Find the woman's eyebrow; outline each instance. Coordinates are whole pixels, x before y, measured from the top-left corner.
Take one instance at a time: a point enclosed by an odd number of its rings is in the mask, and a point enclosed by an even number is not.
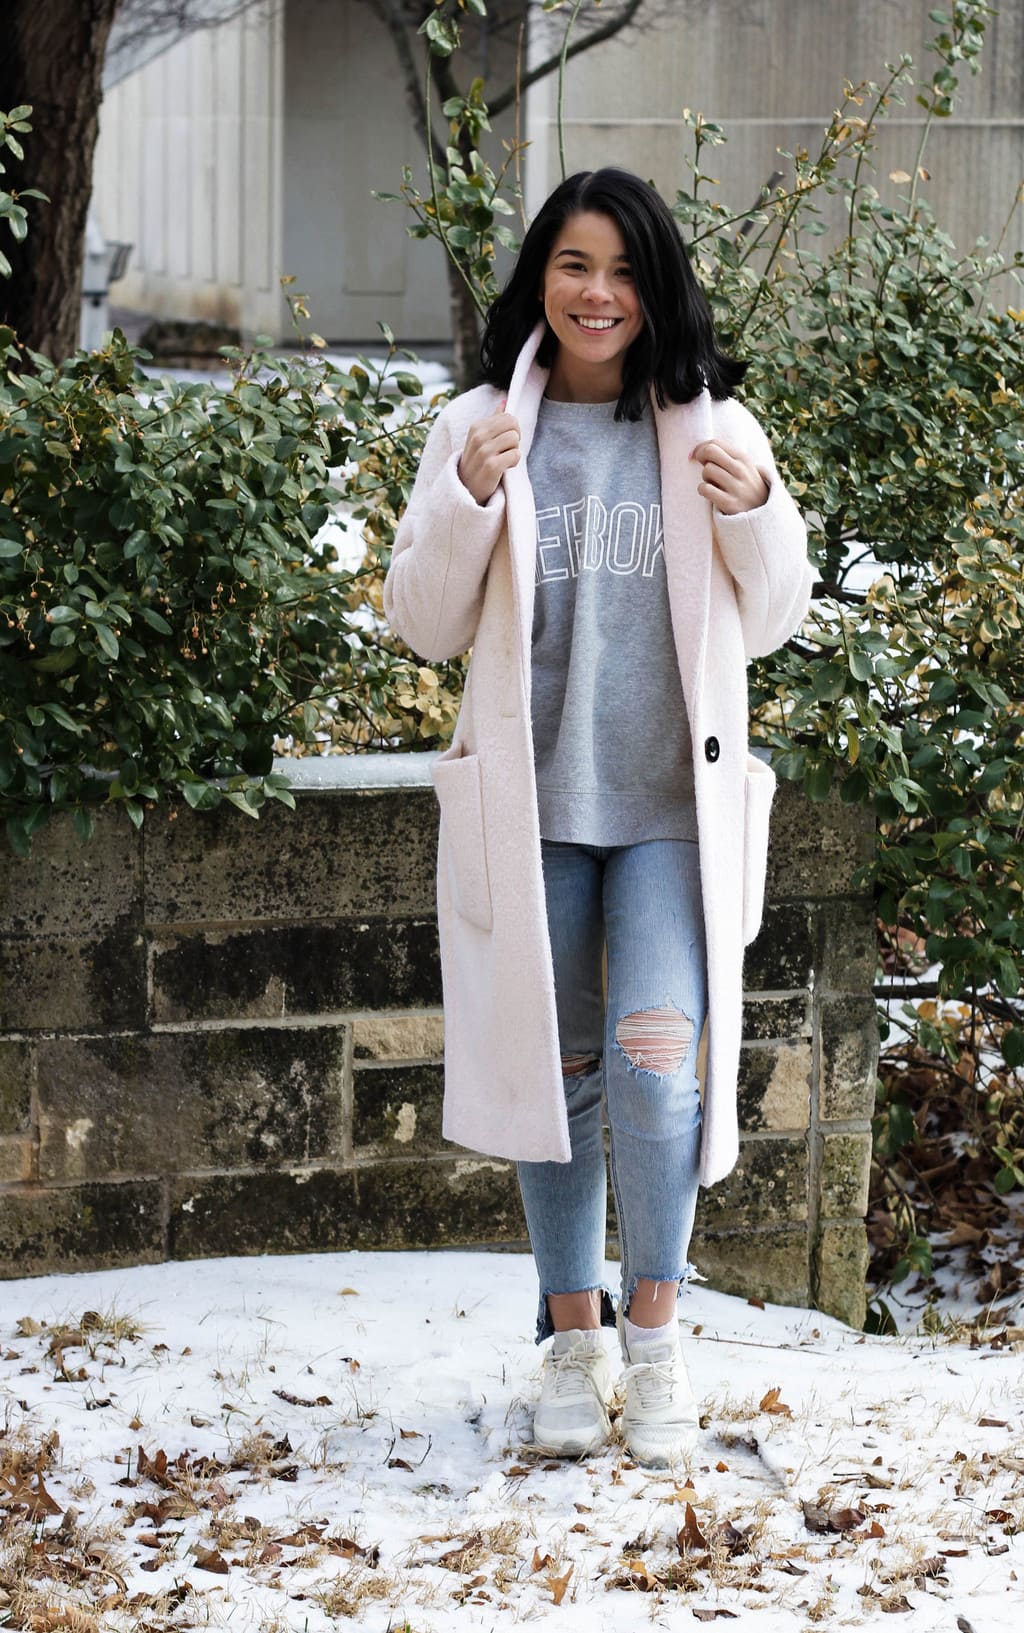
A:
[[[556,259],[560,258],[565,255],[570,255],[576,258],[586,260],[592,259],[587,252],[569,247],[565,247],[561,251],[557,252]],[[619,254],[612,258],[616,262],[629,262],[630,258],[628,254]]]

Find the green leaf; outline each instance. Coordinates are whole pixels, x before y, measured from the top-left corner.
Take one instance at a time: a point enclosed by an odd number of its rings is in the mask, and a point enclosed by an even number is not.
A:
[[[171,635],[173,631],[171,626],[166,619],[153,608],[145,604],[140,604],[137,610],[142,619],[151,627],[165,635]]]
[[[97,624],[93,626],[96,639],[103,652],[112,660],[116,660],[119,653],[119,645],[117,637],[107,625],[101,624]]]
[[[81,734],[85,730],[85,726],[75,721],[64,707],[58,703],[48,702],[42,706],[47,714],[65,729],[77,735]]]
[[[1014,1026],[1009,1029],[1002,1037],[1002,1051],[1005,1062],[1012,1070],[1024,1065],[1024,1029]]]
[[[11,559],[22,555],[24,549],[23,545],[13,540],[4,538],[0,538],[0,559]]]

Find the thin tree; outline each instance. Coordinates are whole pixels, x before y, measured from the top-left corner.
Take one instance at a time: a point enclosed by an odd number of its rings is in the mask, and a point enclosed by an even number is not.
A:
[[[36,205],[28,237],[6,250],[12,267],[12,278],[0,284],[0,315],[29,347],[56,358],[66,356],[77,345],[83,253],[106,43],[118,0],[5,0],[0,57],[0,109],[31,104],[33,131],[25,161],[8,165],[11,191],[31,185],[47,193],[50,203]]]

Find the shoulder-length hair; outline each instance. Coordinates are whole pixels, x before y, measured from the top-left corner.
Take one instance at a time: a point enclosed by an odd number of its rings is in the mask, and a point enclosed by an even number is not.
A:
[[[689,402],[705,387],[719,401],[730,396],[749,366],[721,352],[716,339],[710,307],[692,269],[674,219],[657,191],[633,173],[613,167],[571,175],[551,194],[528,229],[509,280],[488,311],[481,349],[483,379],[507,390],[517,357],[544,310],[539,299],[552,246],[568,219],[590,210],[614,219],[623,236],[644,320],[643,330],[627,351],[615,419],[638,420],[653,386],[658,404]],[[550,368],[559,344],[549,325],[538,352],[538,362]]]

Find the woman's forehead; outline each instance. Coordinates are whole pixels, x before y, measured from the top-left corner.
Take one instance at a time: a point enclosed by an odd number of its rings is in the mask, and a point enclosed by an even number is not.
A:
[[[570,249],[589,256],[600,256],[611,260],[628,258],[627,246],[619,225],[612,217],[597,211],[587,210],[575,214],[567,219],[554,240],[550,253],[552,258]]]

